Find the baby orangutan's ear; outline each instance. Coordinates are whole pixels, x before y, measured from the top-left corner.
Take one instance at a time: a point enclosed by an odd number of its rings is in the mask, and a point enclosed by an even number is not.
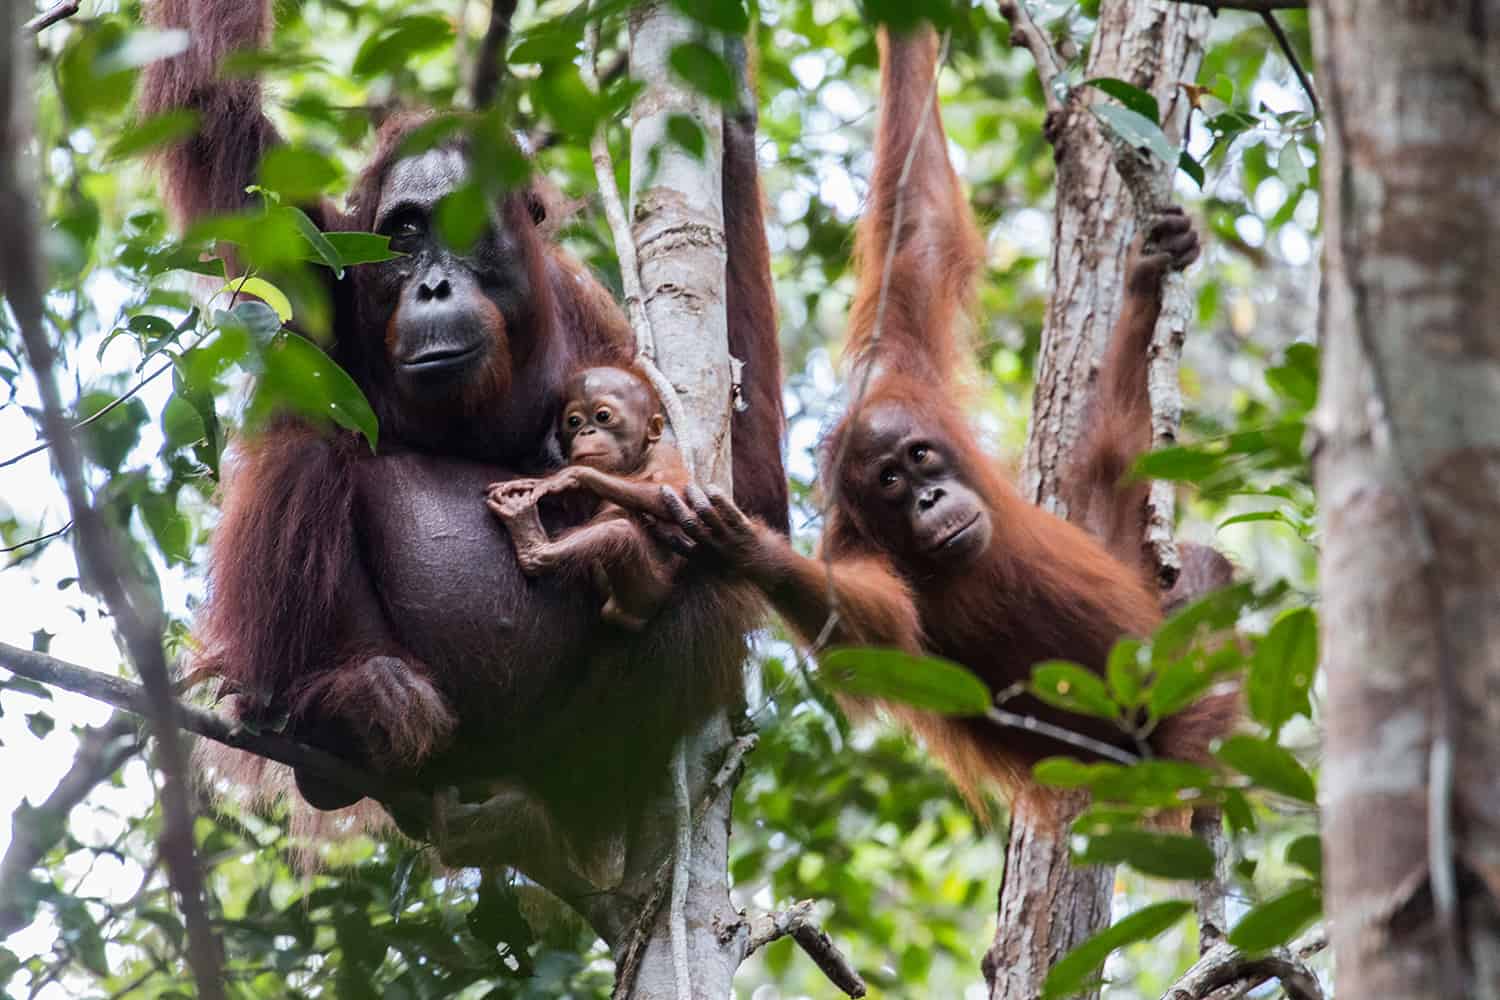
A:
[[[662,414],[656,413],[651,416],[648,421],[646,433],[646,438],[649,443],[656,443],[661,437],[664,430],[664,418]]]

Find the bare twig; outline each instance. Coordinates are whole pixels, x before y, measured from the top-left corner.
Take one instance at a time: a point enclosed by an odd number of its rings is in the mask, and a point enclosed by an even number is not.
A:
[[[1047,112],[1052,113],[1061,111],[1063,106],[1054,83],[1062,72],[1063,62],[1044,31],[1039,27],[1031,16],[1025,0],[1006,0],[999,7],[1001,15],[1009,22],[1011,29],[1011,44],[1027,48],[1031,53],[1035,62]]]
[[[825,932],[813,920],[814,900],[803,900],[785,910],[758,916],[748,922],[749,936],[743,953],[746,957],[768,944],[784,937],[791,936],[835,986],[854,999],[866,996],[866,983]]]
[[[25,884],[30,872],[66,831],[66,822],[69,812],[140,749],[135,721],[117,715],[103,725],[83,732],[74,762],[48,797],[38,806],[18,809],[13,819],[11,842],[0,861],[0,939],[19,929],[26,924],[26,909],[20,902],[26,895]]]
[[[1306,9],[1308,5],[1307,0],[1170,0],[1173,2],[1185,5],[1205,7],[1216,13],[1221,10],[1231,10],[1263,13],[1280,10]]]
[[[617,963],[616,980],[611,994],[612,1000],[622,1000],[630,995],[658,913],[673,883],[675,850],[658,867],[653,883],[653,888],[637,918],[630,939]],[[746,756],[758,744],[758,737],[752,732],[738,737],[728,746],[723,763],[705,788],[693,813],[693,827],[702,822],[719,797],[738,781]]]
[[[518,0],[494,0],[491,11],[491,17],[484,36],[475,54],[472,84],[473,106],[482,109],[494,102],[500,90],[506,70],[506,48],[512,31],[512,20],[518,5]]]
[[[1261,12],[1262,20],[1270,31],[1290,64],[1298,80],[1308,97],[1313,115],[1318,117],[1321,113],[1320,105],[1312,83],[1304,69],[1288,37],[1270,9]]]
[[[1031,716],[1023,715],[999,708],[990,708],[985,717],[993,723],[1002,727],[1018,729],[1038,734],[1076,747],[1089,753],[1126,765],[1138,763],[1141,757],[1107,743]]]
[[[24,30],[34,35],[51,26],[75,15],[80,11],[81,7],[79,0],[66,0],[55,4],[45,12],[29,20],[24,26]]]
[[[307,770],[354,793],[397,807],[426,810],[428,798],[418,791],[364,771],[331,754],[272,732],[252,732],[224,717],[181,702],[173,702],[177,726],[213,741],[293,767]],[[142,686],[120,678],[22,648],[0,643],[0,667],[32,680],[78,693],[141,717],[149,714],[148,696]]]
[[[220,945],[207,920],[202,873],[198,867],[193,838],[193,816],[186,789],[187,761],[176,730],[173,698],[162,642],[163,627],[159,596],[141,584],[112,532],[119,530],[91,505],[81,453],[71,433],[56,380],[54,350],[45,325],[37,206],[40,202],[29,167],[22,161],[32,133],[27,60],[14,23],[16,4],[4,4],[0,16],[0,113],[5,116],[6,155],[0,157],[0,216],[10,220],[9,235],[0,252],[0,281],[17,321],[42,404],[44,435],[51,447],[75,523],[81,575],[100,594],[114,618],[133,663],[144,683],[163,776],[161,795],[165,819],[160,837],[160,850],[166,860],[169,879],[177,893],[188,934],[188,957],[201,997],[218,1000],[224,996]]]
[[[6,547],[0,547],[0,554],[10,553],[60,537],[69,532],[73,526],[73,521],[69,521],[56,530],[30,538]]]
[[[1289,1000],[1324,1000],[1324,995],[1316,975],[1301,961],[1319,948],[1301,953],[1282,949],[1264,955],[1247,955],[1224,941],[1212,947],[1163,994],[1162,1000],[1207,1000],[1224,996],[1242,997],[1250,990],[1273,979],[1278,980]]]

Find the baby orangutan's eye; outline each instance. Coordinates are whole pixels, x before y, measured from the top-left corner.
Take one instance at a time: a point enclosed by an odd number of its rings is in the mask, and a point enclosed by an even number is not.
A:
[[[607,424],[611,417],[611,411],[606,408],[601,408],[596,412],[595,417],[596,421],[600,424]]]
[[[566,426],[571,429],[576,429],[582,424],[583,420],[581,416],[575,413],[568,416],[566,422]]]

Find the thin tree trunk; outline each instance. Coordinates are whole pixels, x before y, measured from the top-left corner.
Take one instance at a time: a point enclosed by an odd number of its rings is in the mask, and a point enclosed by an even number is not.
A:
[[[1328,131],[1322,162],[1324,253],[1322,389],[1315,434],[1317,483],[1322,511],[1322,637],[1328,683],[1323,815],[1329,912],[1339,997],[1500,997],[1500,493],[1500,147],[1500,3],[1495,0],[1327,0],[1316,32]]]
[[[1048,118],[1057,158],[1057,193],[1050,266],[1052,292],[1043,331],[1030,429],[1021,478],[1022,494],[1043,507],[1067,515],[1061,494],[1073,450],[1081,438],[1098,365],[1123,298],[1124,265],[1136,230],[1137,209],[1113,163],[1113,149],[1087,106],[1098,94],[1087,88],[1076,91]],[[1047,972],[1059,957],[1110,924],[1113,868],[1071,866],[1066,827],[1083,803],[1074,800],[1064,815],[1021,807],[1013,811],[1005,874],[999,899],[996,938],[984,961],[991,1000],[1035,1000]],[[1148,90],[1157,98],[1168,138],[1179,139],[1189,112],[1178,82],[1195,80],[1210,19],[1207,10],[1154,0],[1104,0],[1083,79],[1112,76]],[[1017,44],[1026,44],[1036,54],[1044,89],[1053,85],[1059,63],[1044,38],[1022,36],[1037,29],[1023,9],[1009,14]]]

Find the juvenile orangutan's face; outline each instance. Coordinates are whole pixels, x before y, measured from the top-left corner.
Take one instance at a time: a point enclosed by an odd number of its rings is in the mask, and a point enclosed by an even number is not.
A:
[[[562,447],[570,462],[617,474],[632,474],[643,466],[650,448],[661,438],[665,421],[654,396],[641,380],[624,369],[601,367],[582,371],[569,382],[561,422]]]

